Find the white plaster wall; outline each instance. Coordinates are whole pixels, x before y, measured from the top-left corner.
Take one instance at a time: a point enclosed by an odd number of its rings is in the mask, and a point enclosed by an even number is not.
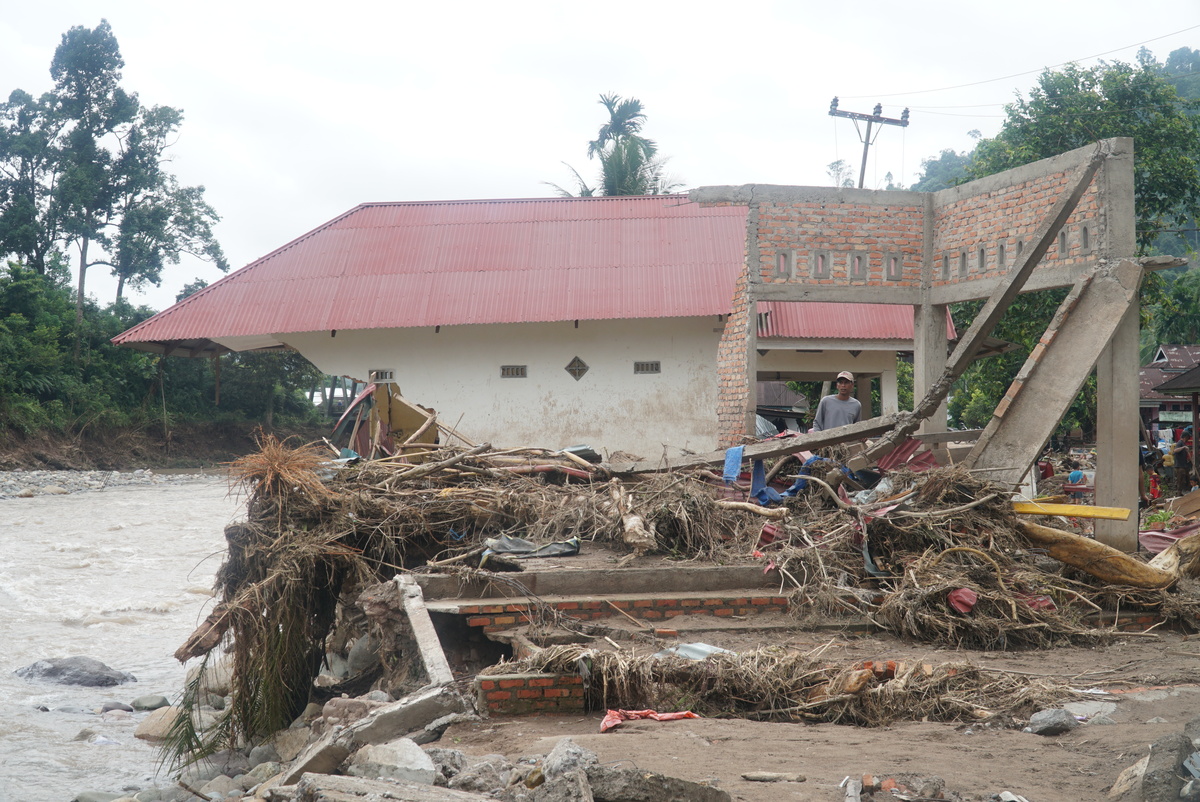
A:
[[[881,378],[881,403],[883,415],[896,413],[898,405],[898,384],[896,372],[896,354],[895,350],[861,351],[855,357],[845,350],[826,349],[818,353],[797,353],[794,348],[770,348],[757,357],[758,380],[771,380],[775,372],[782,374],[810,374],[816,380],[832,382],[839,371],[848,370],[857,376],[879,374]]]
[[[328,331],[279,336],[326,373],[365,379],[370,369],[394,369],[400,392],[411,401],[436,409],[440,420],[475,441],[501,446],[536,446],[556,449],[585,443],[604,453],[623,451],[646,458],[680,455],[682,449],[701,452],[717,449],[716,386],[716,350],[721,324],[711,317],[652,320],[580,321],[577,329],[573,322],[441,327],[440,333],[431,328],[338,331],[333,338]],[[500,365],[528,365],[528,379],[500,378]],[[661,374],[634,375],[634,361],[660,361]],[[576,355],[590,367],[578,382],[564,369]]]

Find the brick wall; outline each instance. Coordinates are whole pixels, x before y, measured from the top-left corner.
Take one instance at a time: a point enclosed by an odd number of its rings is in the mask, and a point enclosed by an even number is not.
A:
[[[1050,209],[1069,188],[1074,169],[1066,169],[1000,186],[972,189],[972,184],[951,192],[935,207],[932,285],[939,286],[999,277],[1011,271],[1026,248],[1033,247],[1032,236]],[[1099,176],[1093,180],[1038,268],[1084,265],[1094,260],[1103,248],[1102,204]]]
[[[741,442],[747,433],[748,419],[747,413],[752,403],[747,359],[749,346],[750,304],[746,290],[748,276],[744,269],[735,286],[732,312],[725,322],[724,330],[717,347],[717,374],[718,386],[717,401],[718,441],[719,447],[726,448]]]
[[[837,202],[838,192],[830,189],[828,201],[809,199],[791,201],[776,199],[758,205],[757,266],[762,283],[802,283],[808,285],[893,286],[920,287],[922,279],[922,262],[925,214],[923,204],[899,204],[886,202],[886,193],[871,193],[879,199],[874,202]]]
[[[477,676],[475,682],[478,710],[496,714],[519,715],[534,713],[579,713],[585,710],[584,687],[580,675],[564,675],[544,673],[528,674],[502,674]]]

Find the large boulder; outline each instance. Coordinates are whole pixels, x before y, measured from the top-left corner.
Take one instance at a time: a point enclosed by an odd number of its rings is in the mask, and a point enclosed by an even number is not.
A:
[[[49,682],[66,685],[106,687],[136,681],[135,677],[128,673],[116,670],[93,658],[78,656],[64,658],[44,659],[18,669],[14,673],[23,679]]]

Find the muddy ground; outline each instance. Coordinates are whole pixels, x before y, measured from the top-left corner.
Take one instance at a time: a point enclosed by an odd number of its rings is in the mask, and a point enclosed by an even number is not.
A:
[[[1172,632],[1120,638],[1109,646],[1026,652],[977,652],[931,648],[885,636],[847,637],[810,632],[773,632],[765,636],[729,635],[707,640],[736,650],[767,642],[807,650],[826,645],[829,662],[889,659],[935,663],[964,660],[981,667],[1064,682],[1078,689],[1101,688],[1115,693],[1094,698],[1116,703],[1107,723],[1091,722],[1061,736],[1046,737],[1000,727],[909,721],[875,729],[829,724],[784,724],[731,720],[633,721],[600,735],[601,714],[573,717],[492,718],[479,724],[453,726],[438,744],[476,754],[499,753],[511,758],[548,752],[559,739],[567,736],[598,753],[602,761],[625,761],[640,768],[697,781],[711,781],[742,802],[833,801],[845,798],[839,784],[848,776],[936,775],[963,798],[985,800],[1005,790],[1034,802],[1076,802],[1106,799],[1106,792],[1123,769],[1146,755],[1151,742],[1182,730],[1200,712],[1200,640]],[[803,773],[803,783],[756,783],[740,779],[744,772]],[[895,799],[884,792],[875,799]]]

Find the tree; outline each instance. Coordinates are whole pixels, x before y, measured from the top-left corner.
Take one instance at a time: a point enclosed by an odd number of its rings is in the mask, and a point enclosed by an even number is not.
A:
[[[975,179],[1070,150],[1110,137],[1133,137],[1135,144],[1135,201],[1138,249],[1145,251],[1161,230],[1187,224],[1200,210],[1200,119],[1193,114],[1200,109],[1198,101],[1181,99],[1156,62],[1143,52],[1138,65],[1103,62],[1089,69],[1070,64],[1061,70],[1042,73],[1035,88],[1006,107],[1006,119],[996,137],[980,141],[967,172]]]
[[[845,160],[839,159],[827,165],[827,174],[832,181],[835,187],[855,187],[855,182],[853,175],[853,169]]]
[[[917,191],[932,192],[958,185],[969,179],[968,169],[973,157],[973,153],[959,153],[951,149],[945,149],[936,157],[921,160],[922,172],[921,178],[910,188]]]
[[[211,228],[220,219],[204,199],[204,187],[182,187],[164,167],[166,153],[182,121],[182,112],[166,106],[146,107],[120,86],[123,59],[109,23],[103,21],[94,29],[76,26],[64,34],[50,65],[55,88],[37,100],[18,89],[0,109],[0,255],[14,254],[43,274],[51,254],[60,248],[75,250],[77,257],[76,328],[82,327],[88,269],[106,264],[118,278],[118,300],[127,285],[159,284],[164,263],[177,263],[185,252],[212,261],[222,270],[229,269]]]
[[[568,164],[576,182],[575,192],[550,183],[562,197],[570,197],[652,195],[668,193],[679,187],[679,183],[665,174],[665,160],[657,155],[657,143],[640,135],[646,117],[641,102],[635,98],[624,99],[614,94],[602,94],[599,101],[608,111],[609,119],[601,125],[596,139],[588,143],[588,158],[598,158],[601,168],[598,185],[594,187],[588,185],[576,170]]]

